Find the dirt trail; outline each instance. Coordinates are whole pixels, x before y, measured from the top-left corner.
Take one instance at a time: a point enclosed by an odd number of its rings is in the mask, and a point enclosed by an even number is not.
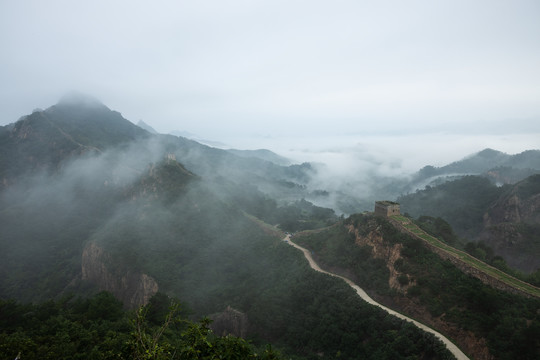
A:
[[[411,322],[421,329],[434,335],[442,341],[453,355],[459,360],[469,360],[469,358],[453,343],[443,335],[431,328],[417,321],[395,311],[375,301],[360,287],[350,280],[342,276],[328,272],[320,268],[316,262],[313,259],[310,252],[304,248],[291,241],[289,234],[284,239],[293,246],[303,252],[311,267],[315,270],[343,280],[352,287],[363,300],[384,310],[388,313],[404,320]]]

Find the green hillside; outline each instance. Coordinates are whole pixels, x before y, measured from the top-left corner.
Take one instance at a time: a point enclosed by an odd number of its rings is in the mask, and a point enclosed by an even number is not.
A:
[[[399,231],[385,219],[368,215],[354,215],[345,220],[343,226],[335,226],[324,231],[308,233],[294,237],[296,242],[313,251],[320,264],[352,279],[376,299],[412,317],[429,324],[457,343],[460,348],[473,357],[493,356],[498,359],[536,359],[540,354],[540,299],[525,297],[494,289],[466,274],[425,247],[420,240]],[[362,241],[372,241],[374,245],[361,245]],[[389,281],[392,276],[396,281]]]

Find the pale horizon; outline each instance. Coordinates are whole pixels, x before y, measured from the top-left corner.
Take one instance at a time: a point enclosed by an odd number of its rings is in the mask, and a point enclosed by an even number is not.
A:
[[[204,2],[158,1],[151,4],[137,1],[89,2],[23,0],[0,3],[0,44],[3,54],[0,60],[0,125],[11,123],[35,109],[54,105],[67,91],[76,90],[93,96],[134,123],[143,120],[162,134],[180,129],[218,142],[228,138],[281,138],[361,135],[458,134],[469,135],[540,134],[540,3],[531,0],[503,1],[341,1],[208,1]]]

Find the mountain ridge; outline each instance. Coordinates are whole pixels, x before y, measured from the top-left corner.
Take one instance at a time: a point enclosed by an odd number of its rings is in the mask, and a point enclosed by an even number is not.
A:
[[[445,178],[454,179],[468,175],[482,175],[499,184],[514,183],[523,179],[528,176],[540,171],[540,150],[526,150],[520,153],[510,155],[487,147],[486,149],[470,155],[462,159],[440,167],[436,167],[429,165],[425,166],[413,175],[411,182],[412,184],[411,189],[424,188],[427,184],[433,186],[445,181]]]

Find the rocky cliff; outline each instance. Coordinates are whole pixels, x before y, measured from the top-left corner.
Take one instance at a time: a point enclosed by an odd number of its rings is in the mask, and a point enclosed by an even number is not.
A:
[[[381,233],[378,228],[373,229],[366,236],[361,235],[351,224],[349,227],[349,232],[354,232],[356,237],[355,243],[360,246],[369,245],[372,249],[373,257],[385,260],[385,262],[390,274],[389,279],[389,287],[397,290],[401,292],[406,292],[407,288],[415,284],[414,283],[407,274],[400,273],[395,266],[396,261],[401,258],[401,250],[404,246],[400,243],[391,245],[384,241]],[[403,285],[399,280],[400,275],[407,277],[407,281],[402,281]]]
[[[540,268],[540,174],[530,177],[514,186],[494,203],[484,215],[484,229],[478,238],[493,248],[495,253],[505,258],[506,262],[511,266],[525,272],[531,272]]]
[[[109,291],[117,298],[122,301],[127,308],[134,308],[146,304],[149,300],[158,290],[158,284],[153,278],[143,273],[111,266],[113,260],[103,249],[94,243],[89,243],[83,251],[81,265],[82,263],[82,279],[90,282],[94,284],[101,290]]]
[[[233,336],[245,338],[248,332],[249,324],[248,319],[246,314],[232,308],[229,305],[223,312],[209,316],[213,321],[211,325],[211,328],[214,333],[219,336],[233,335]]]

